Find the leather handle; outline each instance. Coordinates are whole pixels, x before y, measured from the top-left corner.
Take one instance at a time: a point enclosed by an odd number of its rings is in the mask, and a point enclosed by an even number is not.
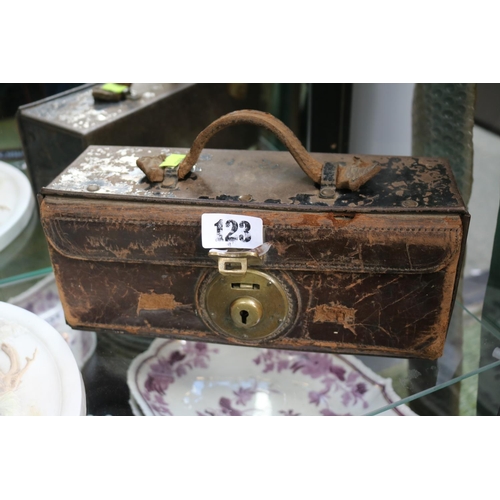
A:
[[[275,134],[278,139],[284,144],[302,169],[314,182],[320,183],[323,165],[320,161],[316,160],[308,153],[299,140],[285,124],[271,114],[254,110],[241,110],[232,112],[221,117],[213,122],[198,135],[193,143],[189,152],[179,166],[178,171],[178,178],[181,179],[185,178],[196,163],[203,149],[207,143],[215,134],[224,129],[231,126],[241,124],[249,124],[263,127]]]

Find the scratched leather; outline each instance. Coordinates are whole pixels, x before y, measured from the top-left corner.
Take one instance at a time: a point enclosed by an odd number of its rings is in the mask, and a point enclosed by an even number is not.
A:
[[[441,354],[446,334],[463,234],[461,218],[456,215],[405,215],[357,214],[352,217],[336,219],[333,215],[253,211],[247,214],[263,216],[266,227],[266,237],[274,243],[262,266],[263,270],[294,283],[297,293],[292,299],[298,312],[291,328],[277,339],[255,343],[261,347],[432,358]],[[127,205],[127,217],[118,217],[125,205],[117,201],[71,203],[46,197],[41,205],[42,219],[67,320],[71,327],[101,331],[110,331],[227,343],[227,339],[210,330],[196,312],[197,291],[206,272],[215,268],[215,263],[207,258],[200,241],[200,209],[196,207],[168,208],[157,206]],[[231,343],[242,344],[238,339],[228,339]]]
[[[439,272],[414,275],[407,274],[339,273],[288,271],[287,276],[293,280],[300,291],[298,319],[285,335],[271,341],[258,342],[260,347],[392,355],[410,355],[420,357],[436,357],[442,349],[453,288],[453,276],[444,270]],[[54,267],[56,271],[68,323],[73,327],[95,330],[104,330],[220,342],[227,342],[208,328],[194,312],[195,295],[198,282],[205,272],[203,268],[164,266],[149,264],[133,265],[120,262],[89,262],[65,257],[51,250]],[[142,296],[163,298],[163,306],[155,308],[146,307],[153,301],[142,300]],[[147,306],[141,309],[141,302]]]
[[[305,175],[287,152],[205,150],[197,164],[196,174],[169,190],[147,182],[135,163],[141,148],[100,147],[92,146],[41,193],[40,213],[67,322],[75,328],[274,348],[437,359],[442,353],[452,308],[467,227],[468,217],[446,160],[432,158],[388,157],[316,154],[318,161],[378,163],[384,168],[356,192],[339,191],[332,200],[319,197],[319,187]],[[203,293],[217,267],[201,244],[201,214],[208,212],[255,216],[263,219],[265,240],[272,245],[259,268],[284,285],[292,314],[284,319],[277,335],[257,340],[234,338],[217,331],[207,318]],[[89,184],[99,185],[99,191],[88,191]],[[160,149],[151,148],[147,154],[159,154]]]
[[[232,210],[235,214],[239,213],[262,218],[265,228],[265,240],[272,244],[263,264],[264,269],[310,269],[355,272],[375,272],[384,273],[436,271],[448,265],[460,247],[462,232],[460,218],[447,216],[358,214],[349,218],[326,214],[314,216],[292,213]],[[47,237],[53,247],[68,257],[90,260],[203,266],[213,265],[201,243],[201,215],[205,210],[197,207],[165,210],[154,206],[147,211],[143,205],[130,204],[126,219],[121,215],[122,203],[111,201],[97,204],[88,202],[85,207],[85,213],[79,212],[77,207],[62,205],[51,206],[47,199],[44,203],[45,216],[42,222]]]

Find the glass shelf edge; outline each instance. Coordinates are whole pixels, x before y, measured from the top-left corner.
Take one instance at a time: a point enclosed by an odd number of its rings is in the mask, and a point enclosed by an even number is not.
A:
[[[38,270],[16,275],[6,278],[0,279],[0,288],[15,283],[20,283],[24,281],[27,281],[31,279],[44,276],[49,274],[53,272],[52,267],[46,267]]]
[[[459,304],[462,309],[474,319],[488,330],[489,333],[500,339],[500,330],[488,320],[484,318],[480,318],[475,314],[468,309],[465,305],[457,300],[457,304]]]
[[[484,366],[468,373],[454,378],[448,381],[417,393],[390,404],[368,413],[364,414],[364,416],[376,416],[394,408],[413,401],[459,382],[468,378],[474,376],[498,366],[500,366],[500,360]]]

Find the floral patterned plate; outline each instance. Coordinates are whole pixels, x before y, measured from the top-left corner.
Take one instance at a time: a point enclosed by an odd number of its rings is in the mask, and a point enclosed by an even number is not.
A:
[[[145,416],[141,409],[139,405],[133,397],[132,395],[129,400],[129,403],[132,410],[133,415],[136,416]]]
[[[156,339],[147,351],[135,358],[128,369],[128,381],[135,414],[154,415],[192,415],[207,416],[226,415],[230,416],[313,415],[334,416],[363,415],[400,399],[392,388],[391,380],[380,377],[353,356],[251,348],[161,339]],[[385,411],[383,415],[416,415],[404,405]]]

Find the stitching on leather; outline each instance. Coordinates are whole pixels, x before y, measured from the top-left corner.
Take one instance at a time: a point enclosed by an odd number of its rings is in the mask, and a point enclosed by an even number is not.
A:
[[[391,227],[387,228],[377,228],[376,231],[411,232],[441,232],[454,233],[455,250],[448,252],[448,258],[430,267],[415,268],[397,267],[386,267],[365,265],[356,267],[352,264],[331,264],[325,260],[321,260],[321,266],[305,266],[303,261],[287,261],[284,265],[277,262],[271,266],[262,266],[262,269],[283,269],[313,271],[319,267],[325,270],[358,273],[404,272],[408,274],[415,274],[436,272],[446,267],[458,251],[458,243],[460,228],[412,228]],[[114,262],[147,263],[155,265],[166,265],[179,266],[192,265],[202,267],[211,264],[210,260],[201,259],[169,260],[165,261],[140,259],[121,259],[115,256],[111,257],[96,256],[93,260],[105,262]],[[97,219],[62,217],[55,217],[46,221],[46,230],[54,236],[53,231],[60,233],[54,226],[60,226],[52,222],[89,222],[106,223],[110,222],[123,223],[123,220],[101,218]],[[352,231],[363,232],[368,230],[374,231],[373,227],[342,227],[338,228],[332,227],[297,226],[277,225],[269,228],[269,230],[282,229],[301,230],[305,229],[316,230],[321,229],[331,231]],[[51,237],[50,242],[55,249],[68,258],[91,261],[92,259],[84,256],[80,257],[64,251]],[[153,222],[157,226],[199,226],[198,222],[183,224],[182,222],[162,223]],[[140,224],[151,223],[143,220],[137,221],[126,220],[126,223]],[[64,240],[59,233],[59,239]]]
[[[328,226],[305,226],[279,225],[268,226],[268,230],[281,229],[300,231],[307,229],[313,231],[317,230],[340,231],[350,231],[363,232],[368,231],[373,232],[374,230],[384,232],[447,232],[459,232],[461,228],[422,228],[400,227],[395,226],[389,227],[382,227],[374,229],[373,226],[342,227]],[[106,218],[95,218],[55,217],[48,220],[56,221],[54,220],[62,221],[81,222],[90,223],[88,222],[122,224],[124,223],[137,225],[152,224],[156,226],[188,226],[193,227],[200,226],[200,222],[186,222],[178,221],[164,222],[128,219],[125,222],[124,219]]]

